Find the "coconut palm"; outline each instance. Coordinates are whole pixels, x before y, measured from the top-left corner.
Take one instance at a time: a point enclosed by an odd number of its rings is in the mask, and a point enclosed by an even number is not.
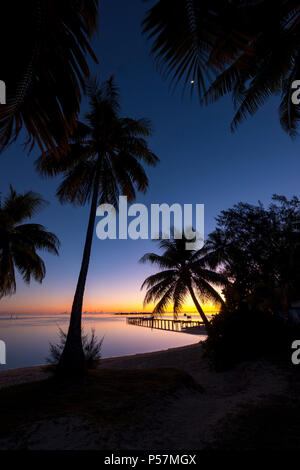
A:
[[[197,298],[196,292],[202,301],[211,300],[214,302],[223,304],[223,300],[220,295],[215,289],[216,286],[223,286],[227,284],[226,279],[215,271],[210,270],[207,266],[207,253],[203,250],[186,250],[186,239],[183,234],[181,239],[162,240],[159,242],[160,248],[164,250],[163,254],[148,253],[141,258],[140,262],[144,263],[149,262],[157,266],[162,270],[158,273],[150,276],[143,282],[142,289],[146,286],[147,292],[144,301],[145,306],[150,303],[157,302],[154,308],[154,313],[162,313],[171,303],[175,315],[182,310],[182,307],[189,293],[206,327],[209,327],[209,322]]]
[[[300,34],[300,5],[296,0],[261,1],[251,0],[243,2],[227,0],[159,0],[148,12],[143,24],[145,33],[153,42],[152,52],[162,67],[172,78],[175,84],[182,81],[193,89],[197,88],[202,101],[208,103],[213,102],[228,93],[232,93],[236,112],[232,122],[232,131],[249,115],[253,115],[266,101],[271,95],[281,94],[280,120],[283,127],[291,136],[295,135],[300,115],[299,107],[291,104],[292,82],[299,78],[300,61],[298,49]]]
[[[148,178],[142,164],[154,166],[158,162],[158,158],[149,149],[146,140],[151,134],[150,121],[143,119],[137,120],[120,117],[119,92],[112,77],[101,86],[95,83],[89,87],[90,109],[86,116],[86,123],[78,123],[76,134],[70,143],[70,153],[57,160],[54,153],[48,153],[45,159],[42,155],[37,162],[37,169],[42,175],[53,176],[63,173],[63,180],[57,191],[57,195],[62,203],[70,203],[82,205],[90,202],[90,214],[80,272],[73,302],[69,329],[65,347],[60,361],[58,370],[73,375],[81,374],[84,369],[84,358],[81,337],[81,322],[84,293],[90,258],[96,213],[98,204],[108,203],[117,208],[120,194],[128,197],[128,201],[133,201],[136,196],[136,190],[145,193],[148,187]]]
[[[58,255],[59,241],[57,237],[52,233],[48,232],[42,225],[30,223],[27,223],[27,219],[31,219],[35,214],[39,212],[46,202],[40,196],[31,191],[22,194],[18,194],[11,185],[9,194],[0,205],[0,298],[5,296],[14,294],[16,291],[16,277],[15,270],[19,272],[25,283],[29,284],[33,279],[41,283],[45,277],[46,271],[45,265],[41,257],[39,256],[38,251],[46,251],[53,254]]]
[[[67,145],[67,140],[71,133],[78,117],[82,92],[85,92],[84,81],[89,75],[88,59],[92,57],[96,61],[90,42],[97,24],[98,0],[53,0],[49,1],[29,0],[25,2],[3,0],[1,4],[1,16],[3,20],[0,32],[1,52],[1,80],[5,81],[7,90],[7,104],[0,105],[0,151],[17,138],[22,128],[27,132],[29,149],[36,143],[42,150],[54,150],[59,142],[61,150]]]

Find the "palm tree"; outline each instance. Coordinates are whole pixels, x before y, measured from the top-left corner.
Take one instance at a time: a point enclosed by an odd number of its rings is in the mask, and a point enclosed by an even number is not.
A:
[[[119,92],[112,77],[101,86],[95,83],[89,87],[90,111],[86,114],[86,123],[78,123],[76,134],[70,143],[70,154],[62,155],[58,161],[54,153],[48,153],[45,159],[42,155],[37,162],[37,169],[42,175],[53,176],[63,173],[63,181],[56,192],[61,203],[70,203],[82,205],[90,202],[90,214],[80,272],[73,302],[69,329],[65,347],[59,364],[58,371],[75,376],[84,373],[84,357],[81,336],[81,324],[83,300],[90,258],[96,213],[98,204],[108,203],[117,208],[119,195],[127,196],[129,202],[136,198],[136,189],[145,193],[148,187],[148,179],[142,163],[153,166],[158,162],[158,158],[149,149],[145,138],[151,136],[151,129],[150,122],[144,119],[137,120],[120,117]]]
[[[144,263],[149,262],[158,266],[162,270],[158,273],[150,276],[143,282],[142,289],[146,286],[147,292],[144,301],[145,306],[150,303],[157,302],[154,308],[154,313],[163,313],[169,304],[173,304],[173,310],[175,315],[182,309],[185,299],[189,293],[206,327],[209,327],[209,322],[196,296],[195,292],[197,292],[202,300],[211,300],[217,303],[223,304],[223,300],[213,286],[223,286],[227,284],[226,279],[215,271],[210,270],[207,266],[207,258],[204,250],[186,250],[186,239],[183,234],[181,239],[160,240],[160,248],[164,250],[163,254],[148,253],[141,258],[140,262]]]
[[[232,93],[236,112],[231,125],[233,131],[249,115],[253,115],[266,101],[272,95],[282,94],[279,112],[282,126],[291,136],[295,136],[300,114],[299,107],[291,105],[292,82],[299,78],[300,60],[299,51],[300,27],[300,9],[299,2],[292,0],[284,0],[272,1],[268,0],[239,2],[212,0],[159,0],[148,12],[143,24],[144,32],[153,42],[152,52],[167,75],[171,75],[175,86],[180,80],[191,87],[191,92],[197,87],[202,102],[211,103],[228,93]]]
[[[19,272],[25,283],[29,284],[33,279],[41,283],[45,277],[46,271],[45,264],[37,252],[41,250],[58,255],[59,241],[57,237],[52,233],[48,232],[42,225],[30,223],[23,223],[30,219],[45,205],[45,201],[37,194],[31,191],[19,195],[10,185],[10,192],[3,202],[0,202],[0,298],[5,296],[14,294],[16,291],[16,282],[15,269]]]
[[[17,138],[23,128],[28,134],[27,144],[31,150],[36,142],[42,151],[55,149],[59,143],[61,151],[66,147],[68,139],[72,132],[78,116],[82,92],[85,91],[84,81],[89,75],[88,57],[96,61],[90,42],[97,25],[98,1],[94,0],[29,0],[25,2],[6,0],[1,2],[1,15],[3,21],[0,33],[1,53],[1,79],[6,83],[7,93],[7,104],[0,105],[0,151]]]

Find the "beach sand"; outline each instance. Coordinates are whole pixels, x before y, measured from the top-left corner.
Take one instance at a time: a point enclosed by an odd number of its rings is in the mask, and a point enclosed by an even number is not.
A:
[[[0,449],[25,447],[31,449],[162,449],[202,449],[211,448],[220,437],[222,425],[246,407],[263,403],[267,397],[285,397],[289,392],[290,373],[282,366],[266,360],[242,363],[230,371],[217,373],[211,369],[203,353],[201,344],[194,345],[157,352],[105,359],[101,361],[100,370],[142,371],[157,369],[179,369],[191,375],[200,388],[182,386],[172,393],[149,402],[149,409],[146,416],[142,416],[138,422],[126,427],[106,426],[89,423],[84,416],[75,415],[59,416],[54,419],[50,418],[29,424],[14,437],[1,436],[0,441]],[[50,375],[43,366],[0,372],[0,387],[45,379]]]

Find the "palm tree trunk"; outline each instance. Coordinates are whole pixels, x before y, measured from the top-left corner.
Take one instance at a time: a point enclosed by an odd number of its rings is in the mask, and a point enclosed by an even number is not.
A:
[[[84,294],[90,259],[93,236],[94,231],[99,192],[100,169],[98,165],[95,177],[89,220],[81,266],[71,312],[70,323],[65,346],[58,365],[57,371],[60,376],[65,376],[82,377],[85,372],[85,358],[82,343],[82,311]]]
[[[191,285],[190,283],[188,286],[188,287],[190,294],[195,305],[197,309],[197,310],[201,317],[206,328],[208,329],[210,324],[205,314],[198,301]]]

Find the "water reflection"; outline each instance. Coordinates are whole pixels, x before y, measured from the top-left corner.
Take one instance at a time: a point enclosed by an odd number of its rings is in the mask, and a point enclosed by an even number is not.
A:
[[[12,317],[5,315],[0,315],[0,339],[5,341],[7,349],[7,365],[0,365],[0,370],[43,364],[49,353],[49,342],[56,342],[58,338],[58,327],[67,330],[69,319],[69,315],[16,315]],[[109,357],[153,351],[186,345],[198,342],[203,337],[191,334],[158,330],[133,326],[126,323],[126,318],[113,315],[100,315],[85,315],[83,321],[84,330],[87,334],[91,328],[95,328],[97,337],[105,336],[102,351],[102,357]]]

